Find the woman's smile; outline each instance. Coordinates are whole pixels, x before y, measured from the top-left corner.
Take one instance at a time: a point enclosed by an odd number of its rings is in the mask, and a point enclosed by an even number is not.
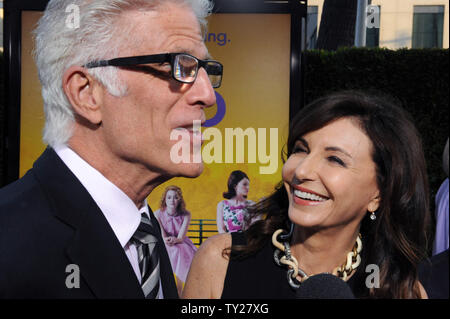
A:
[[[294,185],[296,186],[291,186],[292,191],[291,192],[293,195],[293,199],[296,204],[307,206],[316,206],[321,204],[327,201],[329,198],[306,188],[302,187],[298,185]]]

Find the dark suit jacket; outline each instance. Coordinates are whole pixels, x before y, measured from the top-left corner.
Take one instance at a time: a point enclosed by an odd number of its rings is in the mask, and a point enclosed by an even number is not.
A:
[[[0,190],[0,298],[144,298],[139,282],[123,249],[103,214],[90,195],[74,175],[51,148],[47,148],[24,177]],[[171,266],[161,235],[159,235],[158,249],[160,254],[161,278],[164,298],[178,298]],[[78,265],[80,273],[80,288],[67,288],[65,280],[74,283],[71,277],[76,273],[66,267],[71,264]],[[154,216],[150,213],[153,223],[159,226]]]

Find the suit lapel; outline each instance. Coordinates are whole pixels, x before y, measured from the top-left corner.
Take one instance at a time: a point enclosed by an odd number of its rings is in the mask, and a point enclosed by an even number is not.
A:
[[[67,243],[67,255],[72,262],[79,266],[80,274],[95,296],[99,298],[143,298],[144,296],[138,281],[130,263],[121,245],[103,214],[89,194],[82,185],[52,149],[48,148],[34,165],[33,171],[40,182],[45,191],[54,211],[54,215],[63,222],[71,226],[74,230],[74,236],[71,242]]]
[[[101,211],[95,214],[91,213],[87,215],[82,226],[78,228],[72,242],[68,246],[67,253],[70,259],[79,266],[81,275],[98,298],[143,298],[144,296],[137,278],[128,259],[125,254],[123,249],[106,220],[105,221]],[[104,228],[98,226],[107,223]]]

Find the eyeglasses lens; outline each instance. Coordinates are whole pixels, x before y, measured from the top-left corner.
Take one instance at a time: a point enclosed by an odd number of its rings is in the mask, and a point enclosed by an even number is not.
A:
[[[178,80],[185,83],[193,83],[196,78],[198,70],[198,60],[191,56],[187,55],[179,55],[175,57],[174,69],[174,77]],[[217,62],[213,61],[207,61],[204,67],[206,71],[211,82],[212,87],[216,88],[220,87],[222,78],[223,68],[221,64]]]
[[[195,58],[185,55],[177,55],[175,62],[175,68],[174,77],[179,80],[186,83],[191,83],[195,81],[198,66],[198,62]]]
[[[213,87],[214,88],[216,88],[220,87],[221,83],[223,70],[222,69],[222,65],[214,61],[208,61],[206,65],[205,66],[206,71]]]

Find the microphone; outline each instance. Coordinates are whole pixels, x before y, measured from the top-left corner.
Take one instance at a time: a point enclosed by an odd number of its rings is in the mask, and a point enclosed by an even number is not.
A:
[[[296,293],[297,299],[355,299],[355,297],[349,286],[346,282],[339,278],[333,275],[325,273],[320,274],[316,275],[310,277],[301,283],[300,287],[297,289]]]

